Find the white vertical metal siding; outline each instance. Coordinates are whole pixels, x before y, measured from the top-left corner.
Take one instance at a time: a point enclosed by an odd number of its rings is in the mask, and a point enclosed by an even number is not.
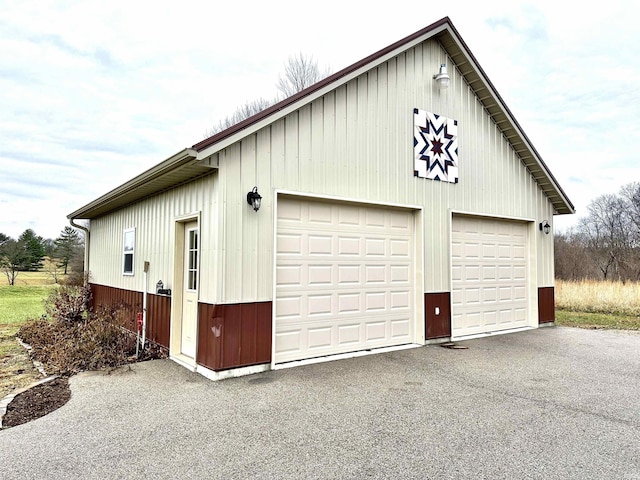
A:
[[[175,215],[199,211],[202,215],[202,269],[201,300],[218,303],[265,301],[273,298],[273,266],[274,198],[276,189],[369,202],[424,206],[424,244],[423,267],[426,292],[442,292],[450,290],[449,235],[452,210],[490,215],[553,222],[551,204],[456,69],[450,67],[451,85],[447,91],[438,91],[432,78],[441,63],[454,64],[437,42],[429,40],[402,53],[219,152],[219,174],[206,177],[145,200],[92,222],[91,263],[95,282],[136,290],[142,290],[141,261],[151,260],[151,281],[171,279],[173,231],[170,224]],[[419,108],[458,120],[460,181],[457,185],[413,177],[413,108]],[[553,238],[541,233],[534,238],[537,254],[535,282],[540,286],[553,285]],[[121,231],[132,226],[137,226],[135,277],[121,276]],[[263,198],[261,211],[255,213],[246,202],[246,195],[256,185]]]
[[[510,217],[553,221],[550,203],[468,86],[454,68],[450,69],[451,87],[442,93],[436,89],[432,77],[442,62],[453,64],[436,42],[427,41],[365,73],[223,151],[220,160],[220,176],[227,217],[221,239],[223,271],[223,302],[270,300],[272,296],[273,231],[274,227],[273,203],[275,189],[394,204],[425,205],[424,238],[424,266],[426,291],[449,291],[449,246],[450,210],[455,210]],[[413,177],[413,108],[420,108],[458,120],[460,184],[451,184]],[[537,281],[540,286],[553,285],[552,236],[537,235],[535,239],[538,254]],[[261,210],[256,213],[245,203],[246,194],[256,184],[263,197]]]
[[[150,261],[148,292],[154,292],[156,282],[161,279],[167,288],[172,288],[173,271],[174,233],[173,223],[176,217],[200,212],[201,224],[201,300],[213,301],[218,283],[215,273],[218,223],[217,176],[212,174],[141,201],[100,218],[91,221],[90,282],[136,291],[143,291],[143,261]],[[122,275],[122,232],[128,228],[136,228],[134,276]]]

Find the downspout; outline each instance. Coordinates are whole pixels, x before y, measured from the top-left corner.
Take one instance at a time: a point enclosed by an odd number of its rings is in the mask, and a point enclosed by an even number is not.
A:
[[[90,239],[90,230],[87,228],[74,222],[74,218],[70,218],[69,221],[72,226],[83,231],[85,239],[84,258],[84,282],[85,286],[88,282],[89,272],[89,261]]]

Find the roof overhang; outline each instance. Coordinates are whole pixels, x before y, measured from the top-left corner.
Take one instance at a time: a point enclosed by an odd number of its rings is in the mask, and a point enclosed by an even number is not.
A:
[[[81,208],[69,214],[66,218],[73,219],[92,219],[109,212],[125,206],[140,199],[151,196],[208,173],[217,168],[217,156],[209,157],[199,160],[197,153],[194,149],[188,148],[179,152],[153,167]]]
[[[572,214],[576,212],[574,206],[532,144],[507,106],[451,23],[447,29],[436,34],[436,38],[452,60],[456,68],[474,92],[488,114],[510,144],[533,177],[552,203],[556,214]]]

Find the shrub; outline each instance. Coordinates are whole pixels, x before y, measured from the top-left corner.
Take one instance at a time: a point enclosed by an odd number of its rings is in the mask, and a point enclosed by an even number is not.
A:
[[[18,332],[18,336],[33,347],[32,354],[47,367],[49,371],[62,374],[72,374],[80,371],[114,367],[130,362],[135,353],[136,337],[122,327],[123,320],[122,309],[114,313],[106,311],[90,315],[86,320],[76,322],[62,321],[49,321],[43,318],[25,323]]]
[[[73,323],[80,322],[88,318],[88,313],[91,296],[91,291],[88,284],[80,286],[65,284],[60,286],[57,290],[51,293],[45,304],[45,309],[47,317],[56,322]]]
[[[26,322],[19,330],[17,335],[32,346],[32,355],[44,364],[50,373],[72,374],[80,371],[116,367],[136,360],[136,335],[125,327],[130,325],[131,310],[127,305],[112,306],[89,312],[90,288],[85,285],[63,285],[49,296],[45,308],[47,313],[42,318]],[[166,356],[165,348],[150,345],[142,351],[139,359],[161,358]]]

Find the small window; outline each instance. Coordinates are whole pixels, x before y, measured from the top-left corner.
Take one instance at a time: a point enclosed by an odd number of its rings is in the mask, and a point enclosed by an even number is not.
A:
[[[198,272],[198,229],[193,229],[188,231],[188,254],[187,277],[187,289],[193,291],[197,290]]]
[[[124,231],[123,244],[123,275],[134,275],[134,263],[135,241],[135,229],[128,229]]]

